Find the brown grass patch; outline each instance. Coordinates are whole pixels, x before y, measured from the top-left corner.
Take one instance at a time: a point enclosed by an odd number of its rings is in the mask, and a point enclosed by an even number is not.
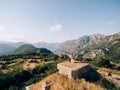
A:
[[[42,83],[45,82],[50,82],[51,88],[50,90],[107,90],[98,85],[93,84],[95,83],[90,83],[86,81],[83,79],[79,80],[75,80],[73,79],[67,78],[63,75],[58,74],[55,74],[51,75],[47,77],[41,81],[37,83],[33,86],[33,90],[42,90]]]
[[[30,63],[31,59],[30,59],[26,60],[26,61],[23,65],[23,70],[26,70],[31,69],[31,70],[35,68],[37,66],[47,64],[52,62],[54,61],[48,61],[46,62],[38,60],[40,59],[36,60],[39,62],[37,63],[34,62]]]
[[[109,73],[110,71],[113,75],[114,74],[120,75],[120,71],[116,70],[114,70],[106,68],[98,68],[99,70],[104,71]]]

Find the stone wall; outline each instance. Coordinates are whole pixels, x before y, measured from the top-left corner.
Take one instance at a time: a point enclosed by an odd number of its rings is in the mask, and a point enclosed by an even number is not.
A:
[[[89,71],[91,69],[90,65],[87,65],[87,66],[80,68],[71,72],[73,73],[71,74],[74,79],[81,78],[84,73]]]
[[[65,74],[63,75],[70,77],[68,78],[72,78],[76,79],[82,77],[83,74],[91,69],[90,65],[87,65],[83,67],[73,70],[72,69],[65,66],[59,65],[58,63],[57,67],[58,69],[60,74]]]
[[[71,70],[69,68],[58,64],[57,67],[59,71],[60,74],[65,74],[63,75],[67,76],[71,78]]]

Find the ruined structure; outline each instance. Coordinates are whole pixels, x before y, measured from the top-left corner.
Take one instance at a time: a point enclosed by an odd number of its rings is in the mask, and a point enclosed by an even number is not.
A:
[[[70,61],[63,62],[58,64],[57,67],[57,68],[59,71],[59,73],[67,76],[70,78],[72,78],[76,79],[82,77],[82,75],[86,72],[88,72],[91,68],[89,64],[90,63],[83,63],[76,61],[71,57],[70,56]]]
[[[42,90],[50,90],[50,84],[48,82],[44,82],[42,85]]]

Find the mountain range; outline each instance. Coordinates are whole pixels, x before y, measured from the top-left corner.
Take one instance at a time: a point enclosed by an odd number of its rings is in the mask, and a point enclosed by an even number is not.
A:
[[[78,57],[79,56],[83,58],[90,58],[88,59],[92,58],[90,59],[97,57],[98,56],[102,56],[103,58],[103,56],[112,61],[116,62],[120,62],[120,32],[118,33],[113,35],[107,36],[101,41],[99,41],[99,42],[95,44],[91,44],[90,46],[86,46],[86,47],[79,49],[81,48],[77,48],[77,51],[76,49],[74,54]]]
[[[28,47],[30,44],[29,45],[24,45],[28,43],[21,42],[17,43],[5,42],[0,42],[0,53],[1,55],[6,54],[11,54],[9,53],[14,52],[18,53],[16,51],[21,49],[22,52],[23,47],[27,49],[27,50],[30,49],[28,50],[35,48],[46,48],[50,50],[54,53],[59,54],[72,54],[77,57],[80,56],[82,56],[82,58],[93,58],[97,56],[98,55],[103,55],[107,54],[111,55],[111,53],[114,54],[114,53],[118,55],[119,56],[118,54],[120,53],[120,32],[113,35],[110,35],[106,36],[102,34],[85,35],[77,39],[72,40],[68,40],[60,43],[54,43],[40,42],[31,44],[32,46],[31,45],[28,49]],[[22,49],[21,47],[22,44]]]

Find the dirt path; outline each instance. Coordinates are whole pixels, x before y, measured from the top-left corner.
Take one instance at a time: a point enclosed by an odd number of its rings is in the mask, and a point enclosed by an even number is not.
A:
[[[120,75],[114,74],[111,75],[113,76],[108,76],[108,72],[103,71],[99,70],[97,72],[99,73],[105,78],[109,81],[111,82],[118,87],[120,87]]]

